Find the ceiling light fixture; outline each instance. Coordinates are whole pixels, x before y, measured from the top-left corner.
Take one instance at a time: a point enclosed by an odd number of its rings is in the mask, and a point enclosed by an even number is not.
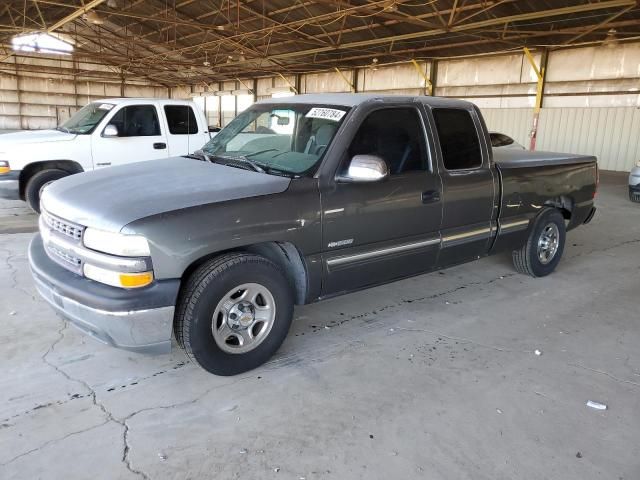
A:
[[[104,23],[104,21],[95,11],[91,10],[83,14],[83,19],[88,22],[96,25],[100,25]]]
[[[607,35],[604,41],[603,42],[603,46],[605,46],[609,48],[615,48],[619,43],[619,41],[617,36],[617,32],[614,28],[610,28],[612,29],[608,30]]]
[[[393,0],[391,1],[385,5],[384,10],[384,11],[395,12],[398,10],[398,7],[395,1],[396,0]]]

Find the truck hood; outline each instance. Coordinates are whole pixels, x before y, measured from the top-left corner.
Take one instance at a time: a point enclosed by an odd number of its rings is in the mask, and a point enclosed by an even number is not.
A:
[[[55,130],[41,130],[37,131],[23,131],[4,134],[0,135],[0,153],[15,146],[19,146],[27,144],[49,142],[70,141],[75,139],[77,135]]]
[[[290,179],[181,157],[142,162],[73,175],[54,182],[45,189],[42,196],[42,205],[48,212],[81,225],[117,232],[131,222],[150,216],[175,210],[226,201],[284,192],[290,184]]]

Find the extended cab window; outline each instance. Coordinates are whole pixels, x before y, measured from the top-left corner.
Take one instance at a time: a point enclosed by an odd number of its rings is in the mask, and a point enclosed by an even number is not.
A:
[[[170,134],[177,135],[195,134],[198,133],[198,126],[196,118],[192,108],[185,105],[166,105],[164,109],[167,119],[168,127]]]
[[[133,105],[121,108],[112,118],[109,123],[117,127],[119,137],[154,136],[160,135],[160,128],[157,113],[155,107],[151,105]]]
[[[444,166],[447,170],[471,169],[480,167],[482,163],[482,155],[477,131],[469,111],[461,109],[450,109],[438,108],[433,110],[437,130],[443,158]]]
[[[412,171],[427,170],[427,160],[425,149],[424,135],[420,118],[416,109],[409,107],[380,109],[369,114],[360,126],[348,150],[349,159],[361,154],[375,155],[382,158],[387,164],[392,175]]]

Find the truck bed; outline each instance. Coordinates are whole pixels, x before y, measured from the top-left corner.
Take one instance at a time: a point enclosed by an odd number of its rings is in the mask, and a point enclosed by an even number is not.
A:
[[[544,206],[559,208],[567,220],[567,230],[573,229],[591,218],[597,184],[597,164],[594,156],[546,152],[534,152],[509,149],[498,150],[494,151],[494,160],[497,168],[502,194],[499,217],[501,225],[516,224],[527,220],[531,221]],[[507,235],[508,243],[513,245],[523,242],[526,238],[526,229],[518,233]],[[507,239],[498,237],[497,247]]]
[[[497,163],[500,169],[506,169],[526,167],[553,166],[596,162],[596,157],[587,155],[547,152],[531,151],[511,149],[493,149],[493,160]]]

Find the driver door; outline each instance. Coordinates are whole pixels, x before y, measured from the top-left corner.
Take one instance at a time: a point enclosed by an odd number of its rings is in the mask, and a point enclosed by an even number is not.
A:
[[[158,114],[155,105],[131,105],[120,108],[104,125],[114,125],[118,130],[118,136],[110,137],[104,135],[104,127],[97,129],[92,136],[92,153],[94,168],[100,168],[168,157],[167,140],[158,119]]]
[[[357,155],[374,155],[383,159],[389,168],[389,177],[385,180],[366,183],[343,183],[338,180],[321,192],[323,228],[324,268],[323,296],[352,290],[428,271],[435,266],[440,243],[440,227],[442,218],[441,189],[440,180],[430,159],[422,112],[416,105],[396,106],[377,108],[366,115],[345,154],[338,172],[339,176],[344,175],[351,159]]]

